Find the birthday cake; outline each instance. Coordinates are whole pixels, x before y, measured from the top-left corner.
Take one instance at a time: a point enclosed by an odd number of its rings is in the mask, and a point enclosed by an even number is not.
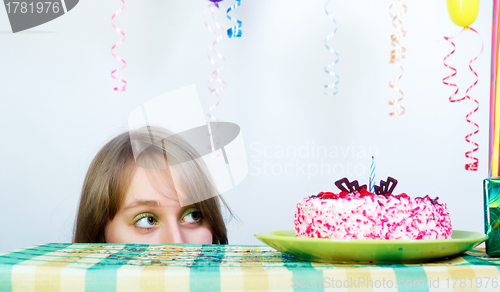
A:
[[[392,194],[397,182],[394,178],[390,177],[385,181],[381,181],[379,186],[374,187],[374,193],[367,191],[366,185],[360,186],[357,181],[350,182],[346,177],[335,183],[341,192],[337,194],[330,192],[321,192],[317,195],[312,195],[299,202],[296,209],[294,222],[297,237],[343,239],[374,239],[387,240],[404,239],[409,240],[432,239],[446,239],[451,238],[452,230],[450,216],[445,203],[439,203],[438,198],[432,199],[427,196],[413,199],[404,193],[397,195]]]

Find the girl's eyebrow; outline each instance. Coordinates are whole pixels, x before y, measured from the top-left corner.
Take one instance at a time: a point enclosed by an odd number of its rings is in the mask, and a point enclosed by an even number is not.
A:
[[[122,209],[125,210],[135,207],[140,206],[156,207],[160,207],[161,205],[158,201],[152,200],[134,200],[132,203]]]

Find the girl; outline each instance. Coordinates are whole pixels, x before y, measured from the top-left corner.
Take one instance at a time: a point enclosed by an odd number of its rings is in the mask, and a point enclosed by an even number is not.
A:
[[[209,244],[228,244],[226,227],[221,212],[217,191],[206,167],[193,148],[182,139],[158,127],[145,127],[133,132],[126,132],[114,138],[101,149],[91,163],[84,181],[75,227],[73,243],[125,243],[148,244],[184,243]],[[194,198],[195,203],[181,208],[179,197]],[[202,201],[196,198],[209,198]],[[227,207],[226,203],[220,198],[223,204]]]

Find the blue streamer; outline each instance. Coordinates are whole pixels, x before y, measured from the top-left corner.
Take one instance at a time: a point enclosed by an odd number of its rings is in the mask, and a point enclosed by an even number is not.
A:
[[[241,37],[242,35],[241,27],[242,25],[242,21],[239,20],[230,16],[229,17],[229,12],[241,5],[241,0],[234,0],[238,3],[236,3],[229,8],[228,7],[227,14],[228,19],[232,21],[233,22],[237,23],[237,25],[232,27],[227,30],[227,33],[229,38],[236,37]]]
[[[325,92],[326,95],[331,96],[338,94],[338,90],[337,86],[339,82],[339,76],[331,70],[328,70],[332,67],[337,63],[339,58],[338,54],[333,48],[328,45],[328,41],[333,37],[337,30],[337,25],[335,20],[334,19],[332,14],[328,12],[327,7],[331,0],[327,0],[325,6],[325,11],[330,20],[335,24],[335,29],[326,37],[325,41],[325,45],[328,50],[335,55],[336,59],[332,62],[326,65],[324,69],[324,71],[328,74],[332,76],[337,80],[327,85],[324,85],[325,88],[330,88],[334,90],[333,92]]]

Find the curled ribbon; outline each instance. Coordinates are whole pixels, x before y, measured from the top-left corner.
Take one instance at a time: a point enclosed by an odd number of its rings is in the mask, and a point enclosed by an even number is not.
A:
[[[117,56],[113,53],[113,50],[124,42],[125,38],[125,34],[117,27],[113,24],[113,20],[116,16],[122,12],[125,6],[124,0],[120,0],[123,4],[123,6],[112,16],[111,20],[111,24],[114,29],[123,36],[123,39],[113,45],[111,49],[111,53],[114,58],[123,63],[123,66],[116,69],[111,72],[111,77],[116,80],[124,83],[124,85],[117,87],[114,88],[115,91],[125,91],[127,83],[126,81],[120,78],[114,76],[113,74],[122,70],[126,67],[126,61],[121,58]]]
[[[457,74],[457,70],[446,63],[446,60],[453,54],[454,54],[456,47],[452,40],[455,37],[448,37],[444,36],[445,40],[449,42],[453,47],[453,49],[450,53],[446,55],[443,61],[443,64],[448,68],[454,71],[453,72],[453,73],[443,78],[443,83],[446,85],[452,86],[456,88],[455,92],[449,97],[450,102],[455,102],[460,101],[465,99],[465,97],[458,99],[453,99],[457,94],[459,90],[459,88],[457,84],[447,82],[446,80],[450,78],[455,76]]]
[[[471,156],[472,153],[478,150],[478,143],[468,139],[472,136],[478,133],[479,129],[479,125],[468,118],[477,111],[479,107],[479,102],[475,99],[469,96],[468,93],[478,82],[478,74],[473,70],[472,66],[472,62],[476,61],[482,53],[484,48],[484,44],[481,39],[481,50],[479,54],[469,62],[469,68],[476,77],[475,81],[466,91],[465,97],[470,100],[476,103],[477,107],[472,111],[466,115],[466,121],[477,128],[474,132],[468,134],[465,138],[467,142],[475,146],[475,148],[471,150],[466,152],[465,156],[470,159],[474,160],[473,162],[466,164],[465,168],[469,171],[478,171],[478,158]],[[479,34],[475,29],[468,27],[464,29],[469,29],[477,34],[481,38]]]
[[[403,68],[400,64],[399,61],[405,57],[403,54],[406,50],[405,48],[400,45],[399,41],[406,35],[406,31],[403,29],[401,19],[400,19],[407,11],[406,5],[399,0],[394,0],[394,1],[389,8],[389,12],[393,20],[393,27],[396,28],[396,32],[391,36],[391,45],[395,48],[391,52],[391,58],[390,63],[395,64],[401,71],[401,75],[389,81],[389,86],[402,95],[400,98],[394,99],[388,102],[390,106],[391,105],[401,110],[389,113],[390,116],[399,116],[405,114],[405,108],[398,103],[402,101],[404,95],[403,91],[398,87],[393,84],[398,81],[402,78],[404,72]],[[404,8],[404,10],[394,15],[391,13],[391,9],[396,5]],[[400,25],[396,24],[399,23]]]
[[[478,133],[479,131],[479,125],[468,118],[477,111],[479,107],[479,103],[476,99],[469,97],[468,98],[477,104],[477,107],[472,111],[466,115],[466,121],[477,128],[476,129],[475,131],[466,135],[465,140],[469,143],[475,146],[474,147],[473,149],[466,152],[465,156],[468,158],[473,160],[473,162],[471,162],[465,165],[465,169],[469,171],[477,171],[478,169],[478,158],[473,156],[472,155],[473,152],[477,151],[479,147],[478,143],[471,140],[470,137]]]
[[[327,9],[328,4],[332,1],[331,0],[327,0],[325,4],[325,11],[329,19],[334,23],[335,27],[333,31],[326,37],[325,41],[325,45],[328,50],[335,55],[335,60],[324,67],[324,71],[328,74],[334,77],[336,81],[334,81],[328,85],[324,85],[325,88],[329,88],[333,89],[333,92],[325,92],[326,95],[331,96],[336,95],[338,92],[337,84],[339,83],[339,76],[331,70],[328,70],[332,67],[337,63],[339,58],[338,54],[333,48],[328,45],[328,41],[333,37],[337,30],[337,25],[335,20],[332,15]]]
[[[455,72],[448,76],[443,79],[443,83],[447,85],[454,86],[457,88],[455,92],[449,98],[450,102],[458,102],[463,100],[467,98],[472,101],[478,106],[466,115],[466,121],[470,124],[476,128],[476,130],[466,135],[464,139],[475,147],[471,150],[467,151],[465,154],[466,158],[472,159],[473,161],[465,165],[465,169],[469,171],[478,171],[478,158],[471,155],[475,152],[479,149],[478,143],[471,140],[471,137],[479,132],[479,125],[470,119],[470,116],[478,110],[479,106],[479,102],[475,99],[470,96],[469,92],[478,82],[478,75],[476,71],[472,68],[472,63],[477,60],[482,53],[484,48],[484,43],[481,39],[481,49],[480,53],[469,62],[469,68],[476,78],[472,85],[470,85],[467,89],[464,97],[456,99],[453,99],[458,92],[458,87],[457,85],[446,82],[445,80],[449,79],[457,74],[457,70],[450,66],[445,63],[446,59],[450,56],[455,52],[455,44],[450,40],[454,37],[443,37],[454,46],[453,51],[446,56],[443,61],[446,67],[451,69]],[[470,27],[465,27],[461,32],[466,30],[470,30],[474,32],[481,38],[478,32],[474,29]]]
[[[229,12],[235,9],[241,5],[241,0],[234,0],[238,3],[233,4],[232,6],[228,8],[227,13],[227,18],[233,22],[234,22],[238,25],[232,27],[227,30],[227,34],[229,38],[236,37],[241,37],[242,35],[241,27],[242,25],[242,21],[239,20],[230,16],[229,17]]]
[[[217,52],[214,48],[217,43],[220,42],[223,37],[223,33],[218,35],[210,25],[209,26],[205,20],[205,25],[210,32],[215,36],[214,42],[209,46],[207,55],[209,60],[215,66],[215,70],[212,72],[207,84],[208,90],[217,98],[217,102],[208,108],[207,112],[207,116],[212,120],[217,122],[221,121],[217,117],[210,113],[220,104],[220,97],[219,92],[223,90],[227,87],[227,83],[223,80],[217,76],[224,68],[224,66],[219,66],[211,55],[212,52],[220,59],[225,63],[226,61],[223,55]],[[214,8],[217,7],[217,3],[210,3],[203,13],[204,20],[207,12],[211,10],[212,19],[215,23],[216,27],[223,32],[226,30],[216,21],[214,13]],[[212,151],[215,151],[215,147],[219,142],[214,133],[219,126],[218,124],[213,130],[210,126],[208,135],[212,138],[213,144],[211,145]],[[218,87],[211,87],[211,82],[217,82],[222,85]]]

